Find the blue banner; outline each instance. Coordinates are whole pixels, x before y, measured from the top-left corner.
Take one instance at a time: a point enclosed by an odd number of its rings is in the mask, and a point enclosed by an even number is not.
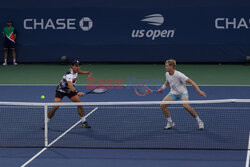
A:
[[[62,56],[66,56],[68,61],[76,59],[86,62],[164,62],[166,59],[173,58],[180,62],[244,62],[246,57],[250,55],[250,20],[249,13],[250,7],[233,7],[227,8],[223,7],[179,7],[162,9],[136,8],[91,8],[40,8],[34,9],[28,8],[22,9],[18,8],[12,9],[8,16],[5,15],[11,9],[1,9],[0,14],[2,20],[6,20],[11,19],[17,31],[17,57],[19,62],[59,62]],[[0,26],[4,27],[5,23],[3,21]]]

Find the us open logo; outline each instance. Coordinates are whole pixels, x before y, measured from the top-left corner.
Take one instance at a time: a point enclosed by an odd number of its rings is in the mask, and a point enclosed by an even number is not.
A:
[[[149,24],[159,26],[163,24],[164,22],[164,17],[160,14],[155,14],[151,15],[145,16],[145,19],[143,19],[140,21],[147,22],[147,24]]]
[[[173,38],[175,34],[175,30],[173,29],[162,29],[163,23],[164,25],[165,20],[163,16],[164,15],[158,14],[151,14],[153,15],[148,15],[144,17],[144,19],[139,20],[144,23],[149,24],[148,29],[136,29],[132,30],[131,37],[134,38],[148,38],[152,40],[154,40],[160,38]],[[157,29],[154,27],[160,27],[159,29],[157,28]],[[149,29],[150,28],[152,29]]]

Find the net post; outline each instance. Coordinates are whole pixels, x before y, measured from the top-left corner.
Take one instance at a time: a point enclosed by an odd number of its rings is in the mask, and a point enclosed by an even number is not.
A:
[[[249,167],[250,157],[250,132],[249,130],[249,134],[248,145],[247,152],[246,163],[245,167]]]
[[[44,133],[45,143],[45,147],[49,146],[48,145],[48,120],[47,116],[48,110],[48,106],[45,102],[44,105]]]

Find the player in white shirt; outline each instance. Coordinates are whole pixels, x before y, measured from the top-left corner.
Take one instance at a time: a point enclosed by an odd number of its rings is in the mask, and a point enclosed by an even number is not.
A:
[[[158,93],[161,93],[168,86],[170,86],[171,90],[167,96],[163,98],[163,101],[174,101],[178,100],[187,101],[188,99],[188,92],[186,86],[186,82],[190,83],[197,91],[200,95],[206,97],[206,94],[202,91],[199,88],[194,81],[193,81],[182,73],[178,71],[175,69],[176,65],[176,61],[172,59],[165,61],[166,75],[166,81],[160,89],[158,89]],[[168,120],[167,124],[164,129],[169,129],[175,126],[175,123],[172,121],[169,110],[166,108],[170,105],[168,104],[161,104],[161,106],[163,113],[167,119]],[[204,124],[195,111],[189,104],[183,104],[183,106],[197,121],[200,130],[204,129]]]

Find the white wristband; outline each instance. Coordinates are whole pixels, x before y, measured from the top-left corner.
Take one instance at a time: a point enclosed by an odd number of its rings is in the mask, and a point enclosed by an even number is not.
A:
[[[164,90],[166,87],[165,83],[164,86],[163,84],[161,88]]]

